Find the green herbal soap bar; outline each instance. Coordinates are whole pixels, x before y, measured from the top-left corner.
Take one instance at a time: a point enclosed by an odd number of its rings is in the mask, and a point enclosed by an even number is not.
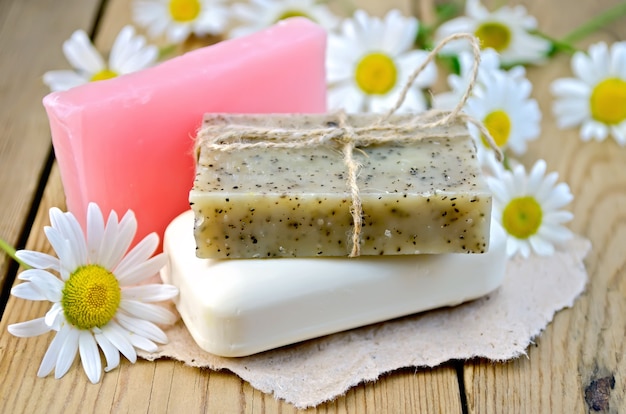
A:
[[[455,121],[439,127],[420,128],[420,124],[432,121],[437,115],[426,113],[419,118],[395,115],[379,128],[372,127],[380,115],[351,115],[342,120],[338,115],[261,116],[239,115],[206,115],[197,139],[196,156],[196,175],[189,202],[195,214],[194,234],[199,258],[247,258],[349,256],[353,250],[354,219],[350,211],[354,195],[348,183],[348,167],[342,151],[345,136],[357,137],[352,159],[360,165],[356,181],[361,208],[362,227],[358,235],[360,255],[399,255],[429,253],[483,253],[488,249],[490,229],[491,196],[477,162],[475,146],[464,123]],[[323,136],[341,138],[299,147],[307,140]],[[280,138],[285,138],[291,148],[278,145]],[[255,144],[248,147],[236,147],[243,144]],[[235,147],[225,147],[232,142]]]

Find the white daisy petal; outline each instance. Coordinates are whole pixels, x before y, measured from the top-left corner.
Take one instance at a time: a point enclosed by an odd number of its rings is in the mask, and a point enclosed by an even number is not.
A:
[[[64,91],[89,82],[90,78],[70,70],[54,70],[45,72],[42,79],[44,84],[48,86],[52,92],[59,91]]]
[[[580,131],[580,135],[583,141],[595,140],[600,141],[604,141],[608,135],[608,128],[604,125],[595,121],[591,120],[586,120],[583,124]]]
[[[122,287],[122,299],[133,300],[144,302],[158,302],[172,299],[179,294],[178,288],[172,285],[158,284],[152,284],[148,285],[142,285],[130,287]]]
[[[159,242],[159,236],[155,233],[151,233],[143,239],[129,252],[126,255],[113,270],[117,275],[119,279],[123,279],[128,271],[144,262],[150,258],[158,246]]]
[[[69,241],[63,238],[59,232],[54,227],[45,227],[44,230],[45,235],[60,259],[60,275],[63,280],[67,280],[71,272],[77,268],[80,265],[71,251],[71,246]]]
[[[98,347],[92,333],[89,331],[79,331],[79,336],[78,341],[80,357],[82,364],[84,370],[91,383],[98,383],[101,377],[102,371],[101,361]]]
[[[119,68],[123,62],[128,56],[126,56],[127,52],[131,47],[132,42],[135,35],[135,30],[131,25],[126,25],[121,29],[116,38],[111,49],[109,57],[109,65],[111,69],[115,70],[119,70]]]
[[[626,122],[622,122],[621,124],[611,126],[610,131],[612,135],[616,141],[620,146],[626,146]]]
[[[549,211],[545,213],[545,218],[546,222],[558,224],[562,224],[570,221],[574,218],[573,213],[563,210],[559,210],[557,211]]]
[[[153,66],[157,62],[159,55],[159,51],[157,47],[153,45],[145,47],[131,56],[125,61],[119,65],[119,73],[124,74],[130,73],[144,69]]]
[[[160,254],[130,269],[124,275],[118,275],[118,278],[120,285],[125,286],[138,283],[156,274],[164,267],[167,262],[167,256],[163,254]]]
[[[151,45],[147,47],[145,37],[135,34],[135,30],[132,26],[128,25],[122,28],[115,41],[110,54],[109,61],[109,68],[118,75],[130,73],[152,66],[158,60],[158,47]]]
[[[80,71],[85,72],[92,75],[104,69],[105,65],[101,55],[97,51],[84,31],[80,30],[76,30],[71,36],[63,45],[63,50],[66,57],[72,66]]]
[[[154,342],[167,343],[168,339],[165,333],[153,323],[144,320],[131,317],[120,312],[117,317],[117,320],[120,325],[131,333],[131,335],[139,335]]]
[[[16,252],[16,256],[23,262],[32,267],[40,269],[48,269],[52,270],[59,271],[60,267],[60,263],[59,259],[53,256],[43,253],[35,251],[25,250],[20,250]]]
[[[8,331],[13,335],[19,337],[29,337],[38,336],[48,332],[52,329],[45,323],[44,317],[28,321],[14,324],[8,325]]]
[[[105,228],[99,260],[102,265],[106,268],[111,269],[115,268],[123,258],[124,254],[130,245],[136,232],[137,226],[134,214],[130,211],[118,222],[116,212],[112,211],[109,216]]]
[[[192,32],[190,26],[177,24],[173,24],[167,28],[166,32],[169,40],[174,43],[182,43]]]
[[[123,355],[132,363],[135,363],[137,356],[129,337],[129,334],[115,322],[112,321],[102,328],[102,335]]]
[[[87,213],[87,236],[88,254],[89,262],[96,262],[99,256],[103,239],[105,226],[104,225],[104,219],[101,211],[96,203],[89,203]]]
[[[120,352],[107,338],[103,333],[95,333],[94,337],[96,341],[102,350],[105,356],[107,363],[106,367],[104,368],[105,372],[108,372],[115,368],[119,366],[120,360]]]
[[[538,233],[539,236],[555,244],[559,245],[564,243],[567,241],[572,239],[573,233],[568,229],[556,224],[547,224],[540,229]]]
[[[68,336],[73,329],[68,326],[64,326],[55,336],[51,342],[43,358],[37,373],[37,376],[44,377],[51,373],[54,369],[59,355]]]
[[[59,320],[63,318],[63,306],[58,302],[53,304],[46,314],[44,318],[46,324],[52,328],[55,329],[58,324]]]
[[[120,304],[120,308],[128,313],[129,315],[155,323],[168,324],[173,324],[176,320],[176,316],[165,308],[155,305],[132,300],[122,300]]]
[[[11,294],[16,297],[23,299],[31,300],[36,301],[40,301],[47,300],[47,297],[36,288],[34,284],[26,282],[28,283],[22,283],[13,287],[11,290]]]
[[[354,113],[361,112],[364,106],[365,96],[359,92],[357,88],[355,88],[351,85],[342,85],[340,86],[331,87],[328,91],[328,108],[331,110],[342,109],[349,113]]]
[[[136,348],[143,350],[147,352],[155,352],[158,350],[158,346],[155,343],[148,339],[138,335],[131,335],[130,338],[132,345]]]
[[[65,375],[74,361],[78,350],[80,331],[74,328],[69,328],[64,341],[58,353],[56,362],[55,363],[55,378],[58,379]]]
[[[552,82],[550,86],[550,90],[554,95],[558,96],[562,95],[566,97],[575,97],[587,99],[589,96],[590,91],[587,84],[581,80],[574,78],[561,78]]]
[[[59,279],[46,271],[32,272],[28,279],[36,290],[46,297],[46,299],[52,302],[59,302],[61,299],[61,292],[65,284]],[[39,269],[30,269],[34,271]]]
[[[549,256],[553,254],[555,250],[553,244],[546,240],[542,238],[538,237],[531,237],[529,240],[531,246],[534,252],[535,252],[539,255],[544,256]]]

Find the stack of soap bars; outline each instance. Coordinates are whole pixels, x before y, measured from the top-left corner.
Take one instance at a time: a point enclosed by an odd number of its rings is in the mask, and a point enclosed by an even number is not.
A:
[[[377,116],[344,117],[337,114],[301,116],[260,115],[246,116],[226,113],[325,113],[325,30],[304,18],[285,20],[264,31],[186,54],[143,71],[50,94],[44,99],[69,210],[83,223],[88,202],[97,202],[104,212],[134,210],[138,220],[137,240],[152,232],[163,235],[163,249],[170,257],[160,276],[181,290],[175,304],[192,336],[204,350],[223,356],[244,356],[327,334],[443,306],[455,305],[489,293],[502,282],[506,260],[504,232],[495,224],[490,225],[491,200],[476,161],[475,149],[463,123],[450,123],[438,128],[402,128],[393,131],[376,129]],[[385,121],[388,126],[410,122],[412,118],[393,117]],[[278,137],[286,142],[267,143],[265,138]],[[202,126],[195,146],[192,138]],[[316,145],[302,145],[307,138]]]
[[[192,210],[177,218],[165,233],[165,249],[172,257],[162,276],[180,288],[178,308],[193,337],[204,350],[223,356],[244,356],[307,339],[443,306],[452,306],[487,294],[502,283],[506,261],[504,233],[496,223],[491,226],[491,197],[479,169],[474,145],[464,123],[453,121],[435,128],[403,127],[412,123],[427,125],[432,116],[395,116],[387,120],[387,128],[370,128],[380,117],[376,115],[243,116],[245,115],[207,115],[196,142],[196,177],[189,196]],[[353,150],[347,159],[345,134],[352,134]],[[350,165],[357,166],[354,189],[349,179]],[[351,257],[355,243],[359,243],[358,257]],[[361,226],[355,239],[355,215]],[[355,196],[360,207],[354,215]]]

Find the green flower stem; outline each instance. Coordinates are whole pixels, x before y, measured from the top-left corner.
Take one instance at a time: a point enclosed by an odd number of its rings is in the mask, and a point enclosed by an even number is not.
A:
[[[544,33],[537,30],[532,30],[528,33],[540,37],[548,41],[552,44],[552,50],[547,55],[551,56],[558,52],[562,52],[570,54],[574,54],[578,49],[569,43],[563,40],[559,40],[552,37]]]
[[[6,254],[18,263],[25,269],[29,269],[30,267],[19,259],[16,255],[16,250],[4,240],[0,238],[0,250],[4,251]]]
[[[596,16],[584,24],[574,30],[564,37],[561,42],[570,44],[578,41],[584,38],[603,27],[608,25],[619,18],[626,15],[626,2],[623,2],[615,6]]]
[[[177,48],[177,45],[173,44],[170,44],[159,48],[159,51],[158,60],[161,60],[165,58],[169,55],[173,53]]]

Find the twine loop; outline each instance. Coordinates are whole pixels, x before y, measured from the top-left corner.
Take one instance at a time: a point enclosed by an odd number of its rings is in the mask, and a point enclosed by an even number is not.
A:
[[[415,141],[416,138],[407,139],[405,134],[416,129],[431,129],[444,126],[454,121],[459,121],[475,125],[493,150],[498,160],[502,161],[502,153],[485,126],[477,120],[461,111],[470,97],[476,83],[480,61],[480,48],[477,40],[473,35],[466,33],[458,33],[447,37],[428,54],[426,58],[409,76],[394,106],[372,124],[364,127],[352,127],[347,121],[347,114],[343,111],[336,112],[337,122],[329,122],[326,128],[315,128],[306,130],[237,125],[204,126],[198,133],[195,149],[197,156],[201,147],[219,151],[228,151],[257,148],[282,148],[289,149],[326,146],[332,145],[341,151],[347,171],[347,185],[351,195],[350,211],[353,222],[351,258],[359,256],[363,218],[363,210],[357,178],[361,166],[353,155],[356,148],[392,142],[401,143]],[[429,122],[421,123],[421,116],[416,116],[402,124],[393,124],[388,121],[402,105],[411,87],[419,75],[447,43],[462,39],[468,40],[471,44],[474,60],[469,84],[456,106],[449,112],[434,110],[428,111]]]

